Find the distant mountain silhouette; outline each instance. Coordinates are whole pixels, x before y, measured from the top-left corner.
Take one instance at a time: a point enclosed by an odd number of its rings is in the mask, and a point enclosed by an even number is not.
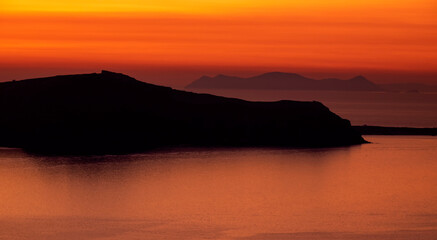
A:
[[[319,80],[309,78],[293,73],[271,72],[252,77],[245,78],[221,75],[217,75],[216,77],[212,77],[204,76],[197,80],[186,86],[186,89],[261,89],[265,90],[269,89],[296,90],[326,90],[349,91],[383,91],[383,89],[362,76],[358,76],[348,80],[342,80],[334,78],[330,78]]]
[[[61,154],[92,154],[134,152],[157,147],[181,146],[275,146],[298,147],[322,147],[360,144],[365,142],[359,133],[352,129],[349,121],[339,117],[319,102],[280,101],[276,102],[252,102],[204,94],[198,94],[145,83],[125,75],[106,71],[99,73],[59,76],[0,83],[0,108],[2,112],[0,120],[0,146],[18,147],[35,152]]]

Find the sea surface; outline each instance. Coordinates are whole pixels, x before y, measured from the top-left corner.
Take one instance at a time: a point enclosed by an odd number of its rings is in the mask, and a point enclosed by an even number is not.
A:
[[[437,127],[437,93],[402,93],[384,92],[316,91],[301,91],[279,90],[231,90],[210,89],[206,90],[197,90],[197,92],[201,92],[224,96],[256,101],[298,100],[303,101],[320,101],[332,111],[344,118],[350,120],[353,125],[369,125],[382,126],[405,127]]]
[[[18,149],[0,149],[0,239],[63,240],[100,240],[167,239],[306,240],[332,239],[337,240],[437,240],[437,137],[409,136],[364,136],[373,143],[350,147],[310,149],[254,148],[169,149],[139,154],[78,157],[39,156],[28,154]]]

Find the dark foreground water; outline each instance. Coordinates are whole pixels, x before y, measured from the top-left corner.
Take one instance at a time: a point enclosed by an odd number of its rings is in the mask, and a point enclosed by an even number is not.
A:
[[[0,149],[0,239],[85,239],[127,239],[255,239],[276,240],[297,239],[316,240],[320,239],[433,240],[437,238],[437,137],[405,137],[365,136],[374,144],[332,149],[212,149],[206,150],[184,149],[120,156],[90,157],[45,157],[28,155],[18,150]]]
[[[198,90],[198,92],[205,92],[223,96],[239,98],[256,101],[296,100],[307,101],[320,101],[328,107],[334,112],[342,117],[350,120],[353,125],[370,125],[400,127],[437,127],[437,93],[399,93],[377,92],[358,92],[336,91],[310,91],[268,90],[228,90],[213,89],[209,90]]]

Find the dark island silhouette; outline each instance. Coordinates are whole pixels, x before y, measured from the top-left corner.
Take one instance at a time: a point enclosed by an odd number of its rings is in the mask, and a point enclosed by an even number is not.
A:
[[[327,147],[360,144],[366,142],[357,131],[352,128],[350,122],[336,115],[319,102],[280,101],[276,102],[253,102],[204,94],[192,93],[146,83],[122,74],[105,71],[99,73],[58,76],[0,83],[0,107],[2,114],[0,121],[0,146],[23,148],[28,151],[46,154],[91,154],[126,153],[146,150],[159,147],[186,146],[273,146],[296,147]]]
[[[384,91],[384,89],[363,77],[364,76],[358,76],[348,80],[343,80],[334,78],[330,78],[319,80],[308,78],[295,73],[269,72],[257,76],[246,78],[222,75],[218,75],[213,77],[204,76],[197,80],[186,86],[186,89],[248,89],[271,90],[324,90],[347,91]]]
[[[364,135],[416,135],[433,136],[437,136],[437,128],[424,128],[402,127],[392,127],[374,126],[370,126],[364,125],[362,126],[353,126],[353,128],[357,130],[359,132]]]

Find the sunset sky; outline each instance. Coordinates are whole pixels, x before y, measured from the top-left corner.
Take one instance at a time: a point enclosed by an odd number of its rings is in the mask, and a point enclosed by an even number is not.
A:
[[[420,82],[437,84],[437,2],[433,0],[359,0],[355,1],[335,0],[312,0],[298,1],[274,0],[268,1],[250,0],[216,0],[212,1],[198,0],[126,0],[122,1],[108,0],[0,0],[0,81],[50,75],[100,71],[104,69],[126,73],[144,81],[180,87],[203,75],[228,74],[246,76],[269,71],[284,71],[300,73],[310,77],[335,77],[348,78],[357,75],[364,75],[374,82]]]

